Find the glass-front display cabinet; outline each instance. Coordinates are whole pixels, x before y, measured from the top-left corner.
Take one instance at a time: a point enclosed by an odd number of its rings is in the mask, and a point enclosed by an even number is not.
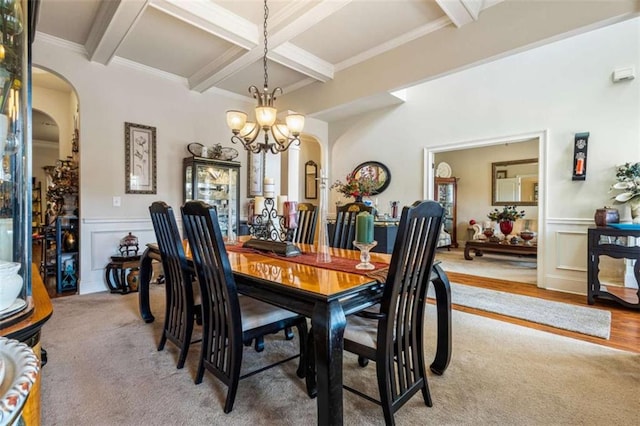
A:
[[[444,229],[451,235],[452,247],[458,247],[456,231],[457,223],[457,178],[454,177],[446,178],[435,177],[435,200],[441,204],[445,208]]]
[[[220,228],[224,236],[228,235],[229,223],[237,236],[240,220],[240,198],[239,173],[241,162],[214,160],[195,156],[183,159],[184,179],[184,201],[200,200],[216,207]]]
[[[28,19],[33,6],[21,0],[0,0],[0,202],[0,286],[0,328],[21,320],[33,310],[31,286],[31,233],[32,227],[31,134],[30,125],[31,115],[29,45],[32,34],[29,30]]]

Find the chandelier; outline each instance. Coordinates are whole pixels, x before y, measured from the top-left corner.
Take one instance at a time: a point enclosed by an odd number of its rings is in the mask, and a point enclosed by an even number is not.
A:
[[[274,105],[277,93],[284,93],[279,86],[269,93],[268,82],[267,57],[268,48],[267,31],[267,21],[269,9],[265,0],[264,5],[264,53],[263,57],[264,79],[264,86],[261,92],[255,85],[249,86],[249,91],[258,104],[255,109],[256,121],[247,121],[248,115],[241,111],[231,110],[226,113],[227,124],[232,131],[233,135],[230,140],[234,143],[241,143],[247,151],[258,153],[262,151],[276,154],[287,150],[292,143],[300,144],[299,137],[304,126],[304,115],[293,113],[286,116],[286,124],[277,122],[277,110]],[[264,134],[264,143],[257,140],[261,129]],[[270,133],[273,140],[270,142]]]

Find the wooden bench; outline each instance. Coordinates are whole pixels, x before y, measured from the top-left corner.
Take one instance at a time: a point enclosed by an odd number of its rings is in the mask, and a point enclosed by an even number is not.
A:
[[[477,258],[478,257],[482,256],[484,252],[488,252],[518,255],[528,255],[537,256],[537,245],[515,244],[497,242],[493,242],[481,240],[471,240],[466,242],[464,253],[464,258],[467,260],[472,260],[470,253],[473,249]]]

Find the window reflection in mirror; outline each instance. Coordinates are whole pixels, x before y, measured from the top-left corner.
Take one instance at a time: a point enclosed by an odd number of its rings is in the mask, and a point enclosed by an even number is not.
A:
[[[492,163],[492,205],[509,205],[514,204],[526,206],[538,206],[538,158],[498,162]]]

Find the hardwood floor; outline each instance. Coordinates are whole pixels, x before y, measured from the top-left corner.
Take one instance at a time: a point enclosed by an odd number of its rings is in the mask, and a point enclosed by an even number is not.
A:
[[[514,318],[462,306],[454,305],[454,309],[504,321],[528,327],[582,340],[614,348],[640,353],[640,310],[627,309],[613,302],[597,301],[595,305],[588,305],[585,296],[541,289],[535,285],[462,274],[453,272],[447,272],[450,281],[458,283],[544,299],[610,311],[612,315],[610,339],[607,340]]]

